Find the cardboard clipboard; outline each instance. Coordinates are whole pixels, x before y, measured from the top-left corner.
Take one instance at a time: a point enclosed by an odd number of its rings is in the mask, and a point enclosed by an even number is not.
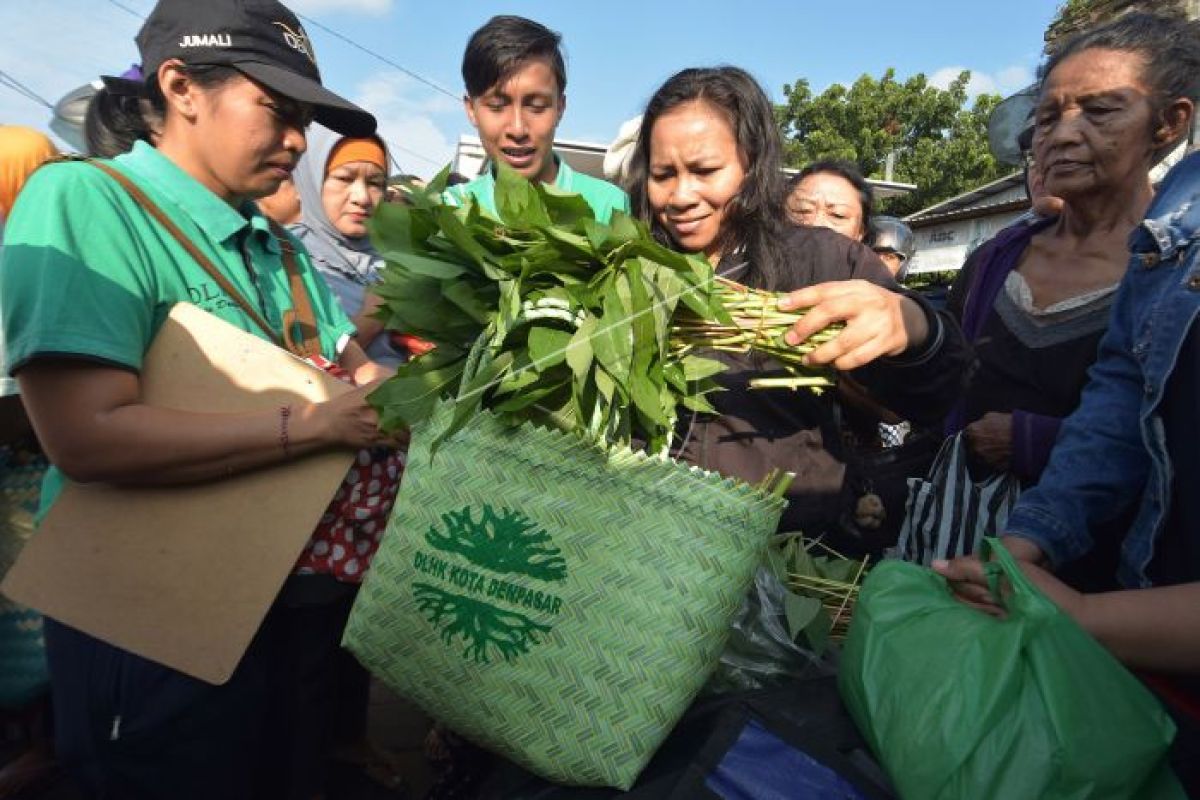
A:
[[[182,486],[147,488],[68,484],[0,586],[8,597],[76,629],[212,684],[228,681],[355,456],[349,450],[318,454],[218,481]],[[180,303],[172,309],[146,356],[140,378],[146,404],[189,411],[231,413],[270,409],[291,401],[323,401],[353,388],[286,352],[194,306]]]

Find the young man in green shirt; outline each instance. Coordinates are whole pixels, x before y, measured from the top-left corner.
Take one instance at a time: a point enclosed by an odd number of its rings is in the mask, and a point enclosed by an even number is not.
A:
[[[495,16],[471,36],[464,55],[462,71],[467,93],[463,100],[467,117],[477,130],[491,165],[504,163],[523,176],[582,196],[594,210],[599,221],[608,222],[614,210],[629,211],[627,194],[610,183],[576,172],[552,151],[555,134],[566,107],[566,71],[560,48],[561,36],[534,21],[516,16]],[[447,191],[447,201],[459,204],[469,193],[490,213],[497,214],[494,198],[495,178],[492,168],[476,179]]]

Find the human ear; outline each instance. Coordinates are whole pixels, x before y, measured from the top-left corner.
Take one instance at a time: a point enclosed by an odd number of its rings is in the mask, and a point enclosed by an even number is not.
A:
[[[1158,125],[1153,135],[1153,142],[1156,150],[1160,151],[1174,147],[1187,135],[1190,130],[1195,110],[1194,102],[1189,99],[1180,97],[1176,99],[1159,112]]]
[[[162,63],[157,72],[158,84],[164,98],[167,111],[173,110],[185,118],[191,120],[196,117],[197,111],[195,93],[195,87],[190,78],[184,70],[183,62],[177,59],[172,59]]]

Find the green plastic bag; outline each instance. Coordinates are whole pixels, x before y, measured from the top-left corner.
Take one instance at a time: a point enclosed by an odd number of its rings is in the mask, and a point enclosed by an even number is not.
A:
[[[996,798],[1039,798],[1045,800],[1112,798],[1181,798],[1185,795],[1164,759],[1176,728],[1153,695],[1100,645],[1031,584],[997,540],[987,539],[980,555],[995,554],[988,570],[1008,580],[1007,619],[997,619],[956,601],[943,578],[925,567],[898,561],[881,562],[863,584],[844,652],[838,683],[844,702],[903,797],[925,800]]]
[[[714,669],[735,615],[782,511],[783,502],[747,486],[678,463],[625,450],[604,451],[574,436],[527,425],[511,428],[484,411],[439,445],[431,461],[429,446],[451,411],[447,406],[414,434],[404,477],[389,526],[351,614],[343,642],[369,670],[457,732],[551,780],[569,784],[629,787]]]

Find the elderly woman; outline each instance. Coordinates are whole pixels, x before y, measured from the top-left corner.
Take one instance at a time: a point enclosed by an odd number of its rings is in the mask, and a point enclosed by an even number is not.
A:
[[[794,227],[786,218],[780,164],[781,147],[770,102],[754,79],[738,68],[687,69],[670,78],[654,95],[646,110],[629,176],[634,213],[649,223],[656,238],[681,251],[704,254],[720,274],[757,288],[791,292],[784,305],[812,308],[787,336],[793,346],[832,322],[846,323],[841,335],[811,353],[811,363],[852,371],[882,405],[893,407],[910,419],[931,420],[956,398],[965,357],[957,327],[916,298],[901,292],[875,254],[858,242],[821,227]],[[854,500],[848,489],[831,398],[802,392],[748,389],[748,379],[780,369],[772,361],[746,356],[725,358],[729,369],[720,377],[727,390],[714,396],[717,415],[695,417],[685,426],[680,455],[704,467],[756,483],[773,467],[795,472],[783,529],[834,533]]]
[[[1200,461],[1195,444],[1195,423],[1200,406],[1200,339],[1195,321],[1200,310],[1200,265],[1194,244],[1200,228],[1200,162],[1194,154],[1172,172],[1129,240],[1132,257],[1122,249],[1123,276],[1090,378],[1078,408],[1064,423],[1052,456],[1037,486],[1024,494],[1008,520],[1005,544],[1020,559],[1026,572],[1058,605],[1160,693],[1179,728],[1171,761],[1193,797],[1200,793],[1200,509]],[[1053,191],[1066,197],[1065,217],[1075,218],[1079,186],[1094,185],[1116,171],[1122,160],[1109,150],[1117,131],[1132,127],[1140,149],[1124,156],[1148,160],[1189,129],[1200,88],[1200,38],[1195,24],[1131,14],[1068,45],[1048,64],[1034,143]],[[1121,531],[1118,591],[1082,593],[1060,581],[1062,569],[1093,551],[1112,519],[1123,516],[1133,522]],[[995,610],[978,560],[967,558],[934,564],[966,598]],[[1065,90],[1066,76],[1079,77],[1078,95]],[[1148,201],[1148,186],[1135,197]]]
[[[1172,102],[1187,97],[1192,85],[1156,40],[1168,36],[1172,22],[1147,15],[1132,15],[1069,44],[1045,65],[1035,120],[1032,152],[1048,193],[1064,201],[1059,216],[1008,229],[973,254],[951,292],[948,305],[975,346],[977,365],[963,400],[950,417],[948,432],[963,430],[972,453],[991,469],[1012,471],[1027,487],[1038,481],[1064,418],[1077,407],[1100,340],[1107,328],[1114,292],[1127,267],[1127,239],[1145,213],[1153,195],[1149,169],[1188,133],[1188,115],[1165,115]],[[1099,579],[1110,580],[1113,569],[1111,563],[1094,565],[1099,574],[1084,569],[1077,579],[1090,585]],[[1126,521],[1115,519],[1100,540],[1110,541]]]
[[[50,743],[41,732],[48,727],[41,717],[48,706],[48,678],[43,646],[41,616],[32,610],[21,607],[0,595],[0,712],[26,709],[24,730],[30,747],[0,768],[0,797],[14,797],[53,776],[56,768]],[[7,572],[33,531],[33,513],[36,509],[38,488],[47,465],[22,406],[15,380],[0,376],[0,578]],[[3,237],[4,224],[21,189],[34,171],[59,153],[46,135],[22,126],[0,125],[0,241]],[[0,334],[0,356],[5,348]]]

